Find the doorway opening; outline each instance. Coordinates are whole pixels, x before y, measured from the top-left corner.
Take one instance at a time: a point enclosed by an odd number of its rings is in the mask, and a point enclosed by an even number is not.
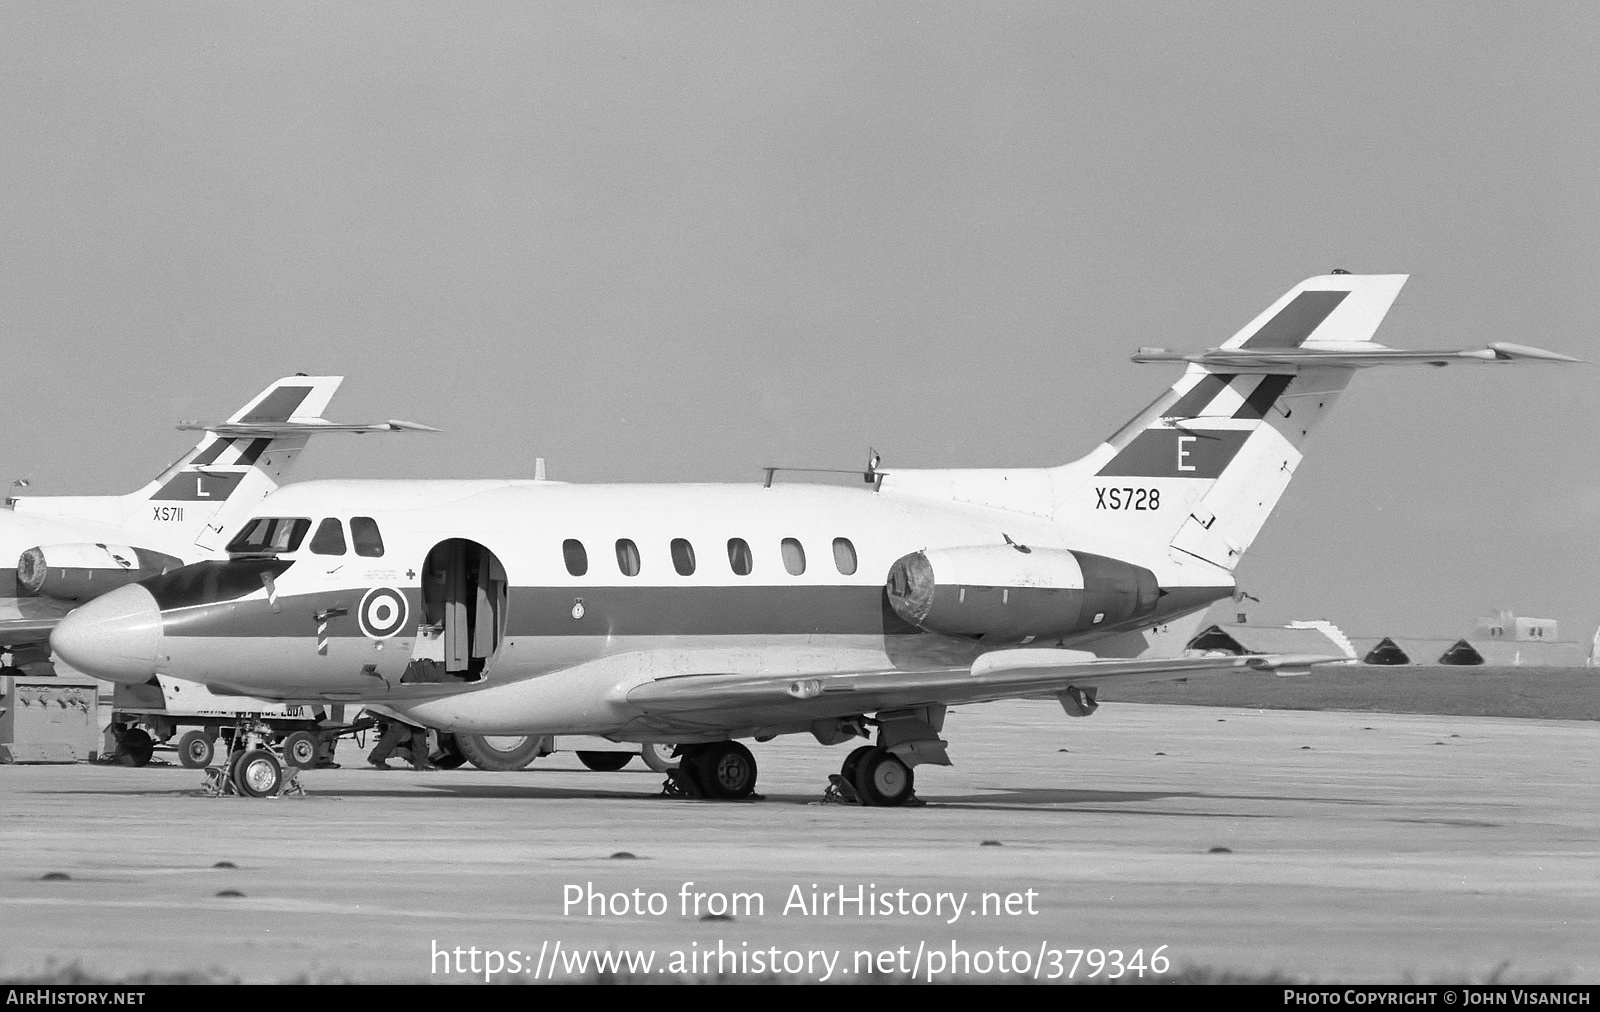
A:
[[[466,539],[450,539],[436,544],[426,557],[421,571],[423,615],[418,630],[413,657],[401,682],[483,681],[505,635],[508,598],[508,581],[502,564],[487,547]]]

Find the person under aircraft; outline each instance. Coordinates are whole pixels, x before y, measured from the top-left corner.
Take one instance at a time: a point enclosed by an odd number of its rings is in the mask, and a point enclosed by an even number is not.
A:
[[[393,769],[386,763],[389,757],[399,751],[406,752],[415,771],[425,771],[438,769],[429,762],[429,752],[427,743],[428,733],[426,728],[393,718],[378,718],[381,729],[380,740],[368,757],[368,764],[375,768],[386,770]]]

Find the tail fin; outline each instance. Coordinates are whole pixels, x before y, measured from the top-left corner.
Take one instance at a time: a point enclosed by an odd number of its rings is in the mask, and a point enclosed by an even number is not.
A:
[[[356,433],[438,430],[416,423],[393,420],[373,423],[334,423],[320,416],[344,378],[295,376],[281,379],[223,423],[180,423],[179,430],[205,430],[209,439],[196,446],[195,455],[136,494],[135,499],[154,488],[148,498],[152,501],[175,498],[188,502],[192,484],[196,499],[207,492],[223,501],[205,521],[194,541],[197,547],[211,552],[222,548],[227,533],[284,480],[312,435],[333,432]]]
[[[1575,361],[1552,353],[1507,344],[1469,352],[1399,352],[1371,341],[1406,280],[1406,276],[1332,274],[1304,280],[1217,349],[1193,355],[1143,348],[1134,361],[1189,363],[1184,375],[1151,405],[1083,459],[1053,470],[1058,522],[1122,557],[1177,572],[1175,585],[1231,582],[1232,572],[1265,523],[1303,458],[1304,445],[1328,416],[1356,369],[1385,364],[1470,362]]]
[[[308,440],[301,430],[306,422],[319,417],[342,381],[342,377],[293,377],[278,380],[222,423],[181,422],[178,429],[205,432],[198,444],[151,482],[125,498],[137,502],[194,504],[196,511],[222,505],[236,497],[248,498],[256,486],[268,483],[257,499],[271,491],[283,478]],[[227,427],[240,425],[263,428],[259,433],[229,432]]]
[[[180,535],[205,551],[220,548],[223,532],[284,481],[308,441],[304,425],[319,418],[344,378],[298,376],[279,379],[222,423],[182,422],[179,429],[204,431],[205,435],[190,452],[141,489],[125,497],[132,524],[141,522],[138,510],[145,512],[144,522],[169,537]]]
[[[320,417],[344,377],[298,375],[277,380],[222,423],[180,422],[179,429],[206,433],[190,451],[139,490],[123,496],[18,498],[17,511],[71,517],[123,528],[142,543],[192,543],[206,551],[221,548],[223,533],[283,482],[312,434],[330,432],[435,431],[410,422],[334,423]]]

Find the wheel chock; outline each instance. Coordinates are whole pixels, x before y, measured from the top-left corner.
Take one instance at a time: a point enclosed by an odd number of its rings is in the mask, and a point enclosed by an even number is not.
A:
[[[205,782],[203,789],[203,796],[212,797],[221,797],[231,794],[236,793],[224,767],[209,766],[204,769]]]
[[[685,760],[678,768],[667,771],[662,787],[662,796],[704,799],[706,795],[696,775],[693,765]]]
[[[829,774],[829,785],[824,795],[823,803],[860,805],[864,804],[855,788],[841,774]]]

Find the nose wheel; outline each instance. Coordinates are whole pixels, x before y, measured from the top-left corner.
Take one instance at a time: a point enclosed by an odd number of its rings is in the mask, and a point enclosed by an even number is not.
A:
[[[230,764],[230,777],[240,794],[251,797],[262,798],[275,796],[284,785],[284,767],[272,752],[265,749],[257,748],[236,753]]]
[[[305,795],[305,790],[298,780],[301,762],[314,762],[317,740],[310,732],[297,732],[284,738],[281,753],[270,744],[274,736],[271,727],[261,722],[247,722],[237,727],[224,728],[226,758],[218,765],[207,766],[204,793],[213,797],[236,796],[256,798],[272,798],[288,795]]]

